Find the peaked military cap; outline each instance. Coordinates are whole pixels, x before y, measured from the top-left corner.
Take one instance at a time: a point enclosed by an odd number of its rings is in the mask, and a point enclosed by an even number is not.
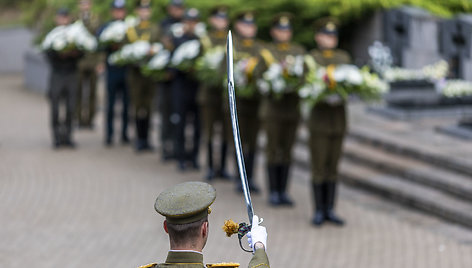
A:
[[[229,18],[228,17],[228,7],[223,5],[219,5],[221,6],[217,6],[212,9],[211,8],[210,15],[212,16],[219,17],[225,19]]]
[[[196,222],[208,216],[211,212],[210,206],[216,198],[216,191],[213,186],[203,182],[185,182],[166,189],[157,198],[155,204],[155,210],[160,214],[166,217],[167,222],[174,224],[186,224]]]
[[[62,16],[66,16],[70,15],[70,11],[69,9],[65,7],[63,7],[59,8],[56,12],[56,15]]]
[[[169,5],[172,6],[183,7],[184,5],[184,1],[182,0],[170,0]]]
[[[151,6],[151,0],[138,0],[137,5],[138,8],[150,8]]]
[[[236,21],[245,23],[250,24],[254,24],[255,22],[255,15],[254,11],[249,11],[243,11],[237,14],[236,17]]]
[[[184,16],[184,20],[199,20],[200,16],[200,13],[198,9],[194,8],[190,8],[186,10]]]
[[[126,2],[125,0],[114,0],[111,5],[112,8],[119,9],[125,8]]]
[[[319,32],[327,34],[332,34],[337,35],[338,33],[339,24],[339,20],[333,17],[325,17],[319,19],[315,21],[314,25],[314,29],[317,33]]]
[[[292,23],[293,15],[290,13],[284,12],[276,15],[273,19],[272,23],[272,27],[278,28],[279,29],[288,30],[292,29]]]

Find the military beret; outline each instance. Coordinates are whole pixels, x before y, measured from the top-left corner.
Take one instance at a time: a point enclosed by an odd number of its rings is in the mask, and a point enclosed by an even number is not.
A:
[[[167,221],[172,224],[186,224],[198,221],[206,217],[211,211],[209,207],[213,203],[216,198],[216,191],[213,186],[203,182],[185,182],[166,189],[157,198],[155,204],[155,210],[160,214],[166,217]]]
[[[184,20],[199,20],[200,16],[200,13],[198,9],[194,8],[190,8],[186,10],[184,16]]]
[[[56,15],[64,16],[68,16],[70,14],[70,10],[69,9],[65,7],[63,7],[59,8],[56,12]]]
[[[315,32],[319,32],[327,34],[332,34],[336,35],[338,34],[339,22],[340,21],[335,18],[331,17],[326,17],[316,20],[315,22],[313,27],[314,27]]]
[[[237,14],[235,18],[236,18],[236,21],[245,23],[250,24],[254,24],[255,22],[255,13],[252,11],[242,11]]]
[[[292,29],[292,25],[291,23],[293,16],[291,13],[284,12],[276,15],[273,19],[272,23],[272,27],[274,27],[280,29],[288,30]]]
[[[210,11],[210,15],[213,16],[222,18],[227,19],[228,17],[228,7],[223,5],[222,5],[214,7]]]
[[[171,6],[183,7],[184,5],[184,1],[182,0],[171,0],[169,3],[170,7]]]
[[[137,3],[137,8],[150,8],[151,6],[151,0],[138,0]]]
[[[111,5],[112,8],[119,9],[125,8],[126,2],[125,0],[114,0]]]

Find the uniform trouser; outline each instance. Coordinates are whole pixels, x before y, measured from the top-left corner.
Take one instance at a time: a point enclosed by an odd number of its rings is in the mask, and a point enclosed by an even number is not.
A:
[[[107,113],[106,117],[107,121],[106,137],[110,139],[113,135],[114,129],[113,125],[114,117],[114,110],[117,94],[121,95],[122,105],[122,112],[121,116],[122,120],[122,130],[121,132],[122,138],[127,136],[128,119],[129,115],[128,113],[129,101],[129,93],[126,81],[125,73],[109,70],[107,74]]]
[[[160,83],[159,86],[158,104],[161,117],[161,135],[160,133],[161,142],[165,149],[166,144],[173,141],[173,127],[170,119],[172,112],[172,91],[171,86],[172,86],[171,82],[166,82],[164,83]]]
[[[224,143],[227,138],[227,125],[224,119],[223,96],[222,97],[223,88],[201,88],[201,95],[199,101],[201,112],[202,117],[203,129],[205,140],[209,143],[211,143],[213,138],[215,135],[216,128],[215,127],[219,124],[221,124],[222,130],[221,137]]]
[[[48,95],[50,100],[51,110],[51,123],[54,141],[57,142],[67,141],[71,139],[72,131],[72,125],[78,85],[78,78],[75,71],[58,73],[53,71],[50,78],[50,87]],[[65,105],[65,117],[62,121],[60,118],[60,107],[62,103]]]
[[[225,142],[227,137],[226,128],[227,128],[223,121],[223,111],[221,103],[219,104],[214,104],[210,103],[208,104],[204,104],[200,105],[201,112],[205,139],[207,142],[211,143],[215,135],[215,128],[218,124],[222,124],[222,133],[221,137]]]
[[[252,153],[256,152],[257,148],[257,140],[260,127],[260,121],[258,115],[259,108],[260,104],[260,100],[247,100],[243,98],[238,98],[237,96],[236,101],[238,110],[237,111],[238,121],[240,132],[241,141],[244,153]],[[227,139],[234,147],[233,138],[233,134],[230,111],[229,112],[229,107],[225,106],[225,118],[227,133]]]
[[[267,118],[264,123],[264,128],[266,133],[267,139],[266,153],[267,161],[268,165],[290,165],[291,161],[292,150],[296,137],[299,118],[296,118],[279,120],[275,118]]]
[[[318,184],[329,182],[336,182],[338,175],[338,163],[341,157],[344,134],[313,133],[313,131],[310,136],[309,144],[311,156],[312,180],[313,183]]]
[[[260,121],[258,115],[260,104],[260,99],[246,99],[237,97],[236,100],[238,111],[238,117],[241,141],[245,161],[248,180],[252,180],[255,163],[255,154],[257,150],[257,142],[260,126]],[[227,132],[227,139],[234,149],[234,142],[230,111],[229,112],[229,107],[225,106],[225,119],[228,131]]]
[[[139,68],[128,68],[128,85],[130,90],[130,94],[132,102],[134,109],[134,114],[136,119],[137,127],[137,133],[138,139],[147,140],[149,133],[149,124],[152,110],[151,109],[156,87],[155,83],[150,79],[142,75]],[[139,124],[143,123],[143,128]]]
[[[90,125],[92,122],[95,114],[96,108],[97,75],[94,69],[83,69],[79,71],[79,83],[77,101],[77,115],[79,120],[79,124],[84,125]]]
[[[199,108],[196,102],[196,92],[199,86],[189,78],[180,76],[172,83],[172,110],[171,121],[174,127],[174,145],[175,155],[178,161],[184,161],[186,158],[186,138],[185,131],[187,124],[187,120],[189,116],[192,116],[193,121],[191,123],[193,130],[193,142],[190,156],[193,161],[198,157],[200,142],[200,119]]]

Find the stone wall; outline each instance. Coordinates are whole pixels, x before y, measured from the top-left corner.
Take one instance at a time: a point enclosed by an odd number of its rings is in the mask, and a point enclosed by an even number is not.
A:
[[[33,33],[27,29],[22,27],[16,27],[12,28],[0,28],[0,73],[11,73],[20,72],[24,70],[24,63],[23,58],[25,53],[31,46],[33,38]]]

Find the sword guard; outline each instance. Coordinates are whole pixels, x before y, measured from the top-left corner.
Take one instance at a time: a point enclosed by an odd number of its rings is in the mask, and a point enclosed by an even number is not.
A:
[[[228,237],[230,237],[234,234],[238,235],[239,244],[242,250],[246,252],[253,252],[252,250],[248,250],[244,248],[242,244],[242,240],[246,234],[250,232],[251,230],[251,225],[246,223],[241,223],[239,224],[230,219],[231,220],[226,220],[224,225],[222,228]]]
[[[251,231],[251,225],[244,223],[240,223],[239,226],[238,232],[238,236],[239,244],[242,250],[246,252],[253,252],[253,250],[248,250],[243,247],[242,243],[242,239],[245,235]]]

